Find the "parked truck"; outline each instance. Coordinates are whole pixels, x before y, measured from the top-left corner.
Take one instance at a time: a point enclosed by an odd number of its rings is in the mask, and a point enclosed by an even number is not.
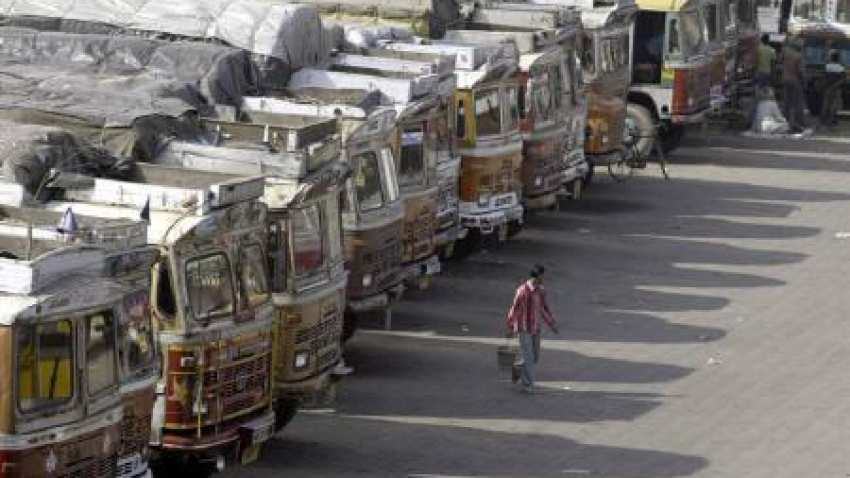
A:
[[[302,403],[320,403],[333,396],[332,372],[341,359],[341,340],[347,276],[344,267],[340,213],[340,198],[350,171],[340,159],[341,146],[336,120],[296,116],[278,116],[274,125],[261,122],[237,122],[218,119],[204,119],[204,125],[216,138],[212,145],[175,141],[170,142],[157,158],[156,163],[194,170],[218,172],[238,176],[266,176],[262,202],[268,207],[266,245],[272,301],[275,307],[273,364],[276,428],[285,427]]]
[[[519,91],[520,127],[523,138],[523,203],[528,210],[551,208],[556,205],[558,196],[567,191],[573,199],[580,197],[590,169],[585,161],[583,143],[587,112],[581,76],[577,63],[581,25],[581,12],[571,7],[522,3],[492,2],[477,8],[468,16],[465,24],[447,32],[446,40],[461,43],[496,44],[506,41],[513,41],[519,49]]]

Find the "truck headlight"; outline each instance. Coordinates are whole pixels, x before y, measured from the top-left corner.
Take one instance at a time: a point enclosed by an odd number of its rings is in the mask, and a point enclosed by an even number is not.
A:
[[[362,287],[364,288],[370,288],[373,282],[373,277],[371,273],[366,273],[362,278]]]
[[[539,176],[537,176],[534,181],[535,187],[542,187],[543,183],[543,177]]]
[[[309,360],[309,356],[308,352],[299,352],[295,354],[294,361],[294,369],[304,369],[307,365]]]
[[[601,140],[602,144],[607,144],[609,141],[609,137],[607,134],[603,134],[601,137]]]

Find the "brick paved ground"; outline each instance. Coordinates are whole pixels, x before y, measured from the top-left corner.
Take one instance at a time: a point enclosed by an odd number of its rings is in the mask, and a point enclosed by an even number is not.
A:
[[[675,180],[666,183],[652,166],[628,183],[617,185],[602,177],[582,204],[535,218],[525,232],[501,250],[478,254],[459,264],[451,264],[432,291],[412,297],[395,311],[395,331],[366,330],[352,340],[348,356],[359,372],[341,383],[336,408],[301,414],[266,451],[261,463],[224,473],[228,477],[423,476],[790,477],[846,477],[850,471],[850,398],[847,277],[850,267],[850,201],[850,146],[839,144],[766,142],[713,138],[683,149],[673,158]],[[515,286],[534,261],[547,265],[549,297],[563,324],[562,336],[546,339],[539,375],[546,394],[522,396],[497,371],[494,358],[503,316]]]

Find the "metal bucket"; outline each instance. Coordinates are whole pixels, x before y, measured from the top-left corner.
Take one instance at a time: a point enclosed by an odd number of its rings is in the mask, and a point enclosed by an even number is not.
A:
[[[518,346],[506,344],[498,347],[497,352],[497,362],[499,370],[504,371],[510,371],[515,364],[518,351]]]

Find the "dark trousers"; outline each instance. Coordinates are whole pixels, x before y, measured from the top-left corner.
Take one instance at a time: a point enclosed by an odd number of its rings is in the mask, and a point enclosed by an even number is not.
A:
[[[826,86],[823,96],[823,101],[821,107],[820,118],[821,124],[826,125],[835,124],[835,116],[842,102],[841,91],[842,83],[838,82]]]
[[[804,103],[804,93],[801,84],[797,82],[784,82],[783,87],[783,112],[792,132],[798,132],[803,130],[806,126],[805,122]]]

